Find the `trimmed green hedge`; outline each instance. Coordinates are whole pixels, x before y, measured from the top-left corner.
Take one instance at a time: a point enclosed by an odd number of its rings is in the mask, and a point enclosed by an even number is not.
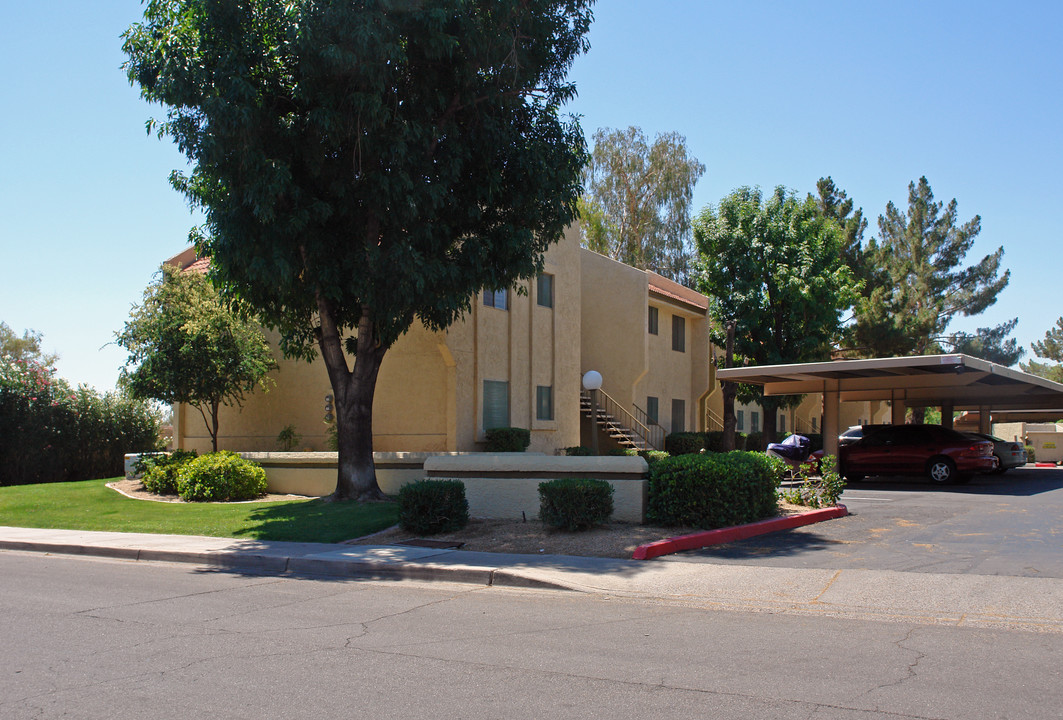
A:
[[[700,453],[705,447],[705,438],[703,434],[694,432],[677,432],[666,435],[665,442],[665,449],[669,454],[673,456],[696,453]]]
[[[177,475],[177,492],[185,501],[230,501],[251,499],[265,493],[267,485],[265,471],[261,466],[230,451],[217,451],[192,459],[180,466]]]
[[[752,522],[774,515],[777,509],[777,491],[783,475],[783,463],[762,453],[737,451],[728,453],[689,455],[667,458],[651,466],[647,514],[649,521],[666,526],[684,526],[710,529]]]
[[[530,444],[530,431],[524,428],[507,427],[503,428],[493,428],[486,431],[486,451],[491,453],[508,452],[524,452]]]
[[[710,431],[704,433],[704,444],[706,449],[711,452],[726,452],[723,447],[723,431]],[[734,450],[743,450],[746,448],[747,434],[735,430],[735,445]]]
[[[422,480],[402,486],[398,492],[399,514],[399,523],[403,529],[419,534],[429,535],[458,530],[466,526],[469,520],[468,507],[464,484],[458,480]]]
[[[603,480],[584,478],[561,478],[552,481],[540,483],[538,489],[540,500],[540,519],[548,526],[567,531],[576,531],[589,529],[595,526],[607,523],[613,512],[613,485]]]
[[[593,456],[594,452],[591,448],[584,446],[572,446],[564,448],[564,456]]]

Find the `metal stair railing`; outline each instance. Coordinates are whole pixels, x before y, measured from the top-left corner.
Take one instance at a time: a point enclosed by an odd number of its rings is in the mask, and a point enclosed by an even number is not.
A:
[[[711,424],[713,430],[722,430],[724,426],[723,418],[715,413],[710,407],[705,407],[707,418]]]
[[[598,417],[592,418],[597,425],[605,427],[614,438],[626,438],[628,443],[640,449],[648,449],[659,450],[663,448],[664,430],[661,426],[642,422],[603,390],[598,390]],[[590,406],[591,400],[589,393],[581,389],[580,396]]]

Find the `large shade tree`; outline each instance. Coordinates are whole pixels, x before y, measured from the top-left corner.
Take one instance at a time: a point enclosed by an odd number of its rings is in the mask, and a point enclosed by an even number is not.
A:
[[[122,386],[135,398],[187,404],[199,411],[210,434],[213,450],[218,451],[219,409],[222,404],[239,406],[246,394],[265,383],[267,374],[275,365],[271,351],[258,325],[224,302],[204,275],[195,271],[184,272],[167,264],[145,290],[142,303],[134,307],[122,331],[116,334],[116,342],[130,353],[121,377]]]
[[[700,263],[699,289],[710,298],[709,313],[713,322],[712,342],[723,345],[728,322],[736,324],[734,347],[738,361],[759,365],[813,361],[830,359],[830,341],[838,332],[843,312],[855,301],[859,285],[841,257],[842,231],[836,222],[824,216],[813,197],[801,201],[780,186],[765,199],[760,190],[746,187],[734,191],[715,206],[706,207],[694,221],[694,236]],[[763,432],[768,443],[775,439],[777,410],[788,400],[763,396],[761,387],[741,386],[738,397],[760,402],[765,410]]]
[[[600,129],[595,133],[593,151],[585,172],[586,193],[579,201],[584,244],[592,250],[635,267],[653,271],[689,286],[691,276],[690,225],[693,188],[706,168],[687,149],[685,137],[673,132],[660,134],[650,144],[640,128],[630,127],[625,130]]]
[[[418,319],[429,329],[444,329],[469,309],[472,297],[480,288],[502,288],[542,270],[544,253],[575,217],[586,150],[579,123],[562,115],[559,108],[576,93],[566,71],[587,45],[591,0],[363,0],[359,2],[314,2],[310,0],[250,0],[243,2],[148,0],[144,21],[125,33],[128,75],[147,98],[170,108],[160,131],[172,137],[194,165],[190,176],[173,175],[173,183],[206,212],[206,227],[196,246],[211,257],[214,275],[224,292],[244,299],[264,322],[281,330],[287,354],[311,358],[317,348],[324,360],[336,400],[339,460],[335,498],[380,498],[372,455],[372,405],[379,368],[388,349]]]

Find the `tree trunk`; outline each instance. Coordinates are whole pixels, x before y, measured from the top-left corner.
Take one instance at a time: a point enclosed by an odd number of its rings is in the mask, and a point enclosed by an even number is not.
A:
[[[769,444],[777,442],[777,429],[778,407],[777,403],[764,398],[762,402],[762,408],[764,413],[763,424],[763,444],[765,447]]]
[[[210,429],[212,444],[212,451],[217,453],[218,449],[219,417],[219,410],[220,400],[212,400],[211,405],[211,429]]]
[[[385,498],[376,480],[373,451],[372,411],[378,372],[387,348],[378,343],[368,308],[364,308],[358,327],[357,349],[353,370],[349,370],[340,337],[328,301],[319,297],[318,302],[321,326],[320,347],[328,372],[334,395],[337,422],[338,460],[337,484],[332,499],[337,500],[377,501]]]
[[[726,381],[721,383],[723,399],[723,430],[722,447],[724,451],[734,451],[736,442],[736,419],[734,407],[737,390],[737,383]],[[736,324],[733,320],[728,322],[726,327],[727,333],[725,351],[725,368],[731,368],[733,364],[733,353]]]
[[[926,407],[914,407],[910,409],[911,415],[911,424],[923,424],[925,420]]]

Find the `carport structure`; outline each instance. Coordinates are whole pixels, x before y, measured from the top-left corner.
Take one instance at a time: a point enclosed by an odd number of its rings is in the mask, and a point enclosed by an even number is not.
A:
[[[762,385],[766,396],[821,393],[823,397],[822,429],[825,453],[838,455],[839,403],[850,401],[890,401],[893,424],[903,424],[907,407],[940,406],[944,425],[951,427],[953,410],[977,410],[980,414],[980,430],[988,432],[991,411],[1048,410],[1063,414],[1063,385],[1042,378],[963,354],[853,360],[723,369],[717,371],[718,380]]]

